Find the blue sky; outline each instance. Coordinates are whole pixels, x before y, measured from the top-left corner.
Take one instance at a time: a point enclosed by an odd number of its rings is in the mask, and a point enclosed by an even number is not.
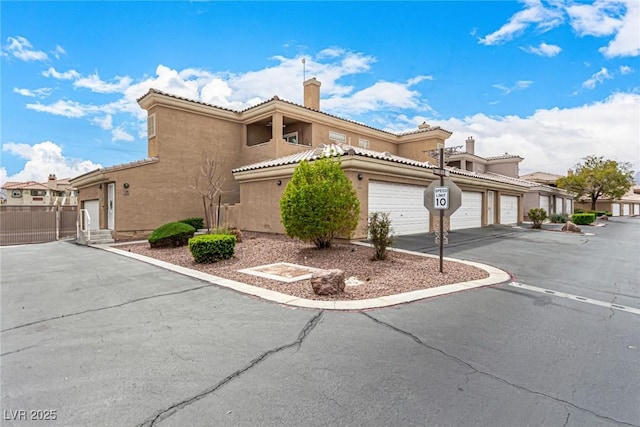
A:
[[[303,57],[306,61],[306,78],[316,76],[321,82],[321,110],[392,132],[412,130],[425,121],[454,132],[447,145],[461,145],[470,134],[476,139],[476,154],[487,156],[507,153],[522,155],[521,174],[536,171],[562,173],[590,154],[631,162],[637,172],[640,168],[640,3],[636,0],[605,1],[529,0],[525,1],[418,2],[1,2],[1,80],[0,181],[45,180],[50,173],[69,178],[99,167],[137,160],[146,157],[146,113],[135,101],[150,88],[233,109],[243,109],[274,96],[302,104]]]

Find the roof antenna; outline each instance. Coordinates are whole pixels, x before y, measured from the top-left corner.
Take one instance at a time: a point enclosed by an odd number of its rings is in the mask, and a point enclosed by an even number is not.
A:
[[[306,61],[305,57],[302,58],[303,70],[303,84],[305,80],[306,82],[306,66],[305,68]]]

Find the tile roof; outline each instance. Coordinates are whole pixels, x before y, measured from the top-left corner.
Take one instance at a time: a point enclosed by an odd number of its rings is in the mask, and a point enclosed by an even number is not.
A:
[[[514,155],[506,153],[503,155],[497,156],[485,157],[485,159],[489,161],[492,160],[510,159],[514,158],[518,158],[522,159],[523,158],[518,155]]]
[[[4,189],[24,189],[45,190],[49,190],[53,188],[45,184],[40,183],[33,181],[28,181],[26,182],[7,182],[1,187]]]
[[[337,157],[347,155],[355,155],[365,157],[372,158],[429,169],[436,169],[438,167],[428,162],[420,162],[415,160],[393,155],[387,152],[383,153],[343,144],[330,144],[328,145],[321,145],[312,149],[291,155],[248,165],[232,170],[233,173],[249,171],[279,166],[292,165],[300,162],[304,160],[314,160],[326,156]],[[473,172],[451,167],[445,167],[451,174],[469,177],[496,182],[515,185],[528,188],[537,187],[542,187],[541,184],[536,183],[493,173],[483,173]],[[556,190],[550,186],[548,190]]]
[[[74,181],[80,178],[88,176],[93,174],[114,171],[124,169],[155,163],[158,161],[158,157],[151,157],[131,162],[114,165],[97,169],[78,176],[69,181]]]
[[[243,113],[273,101],[278,101],[321,114],[325,116],[358,125],[394,136],[400,136],[417,134],[434,130],[442,130],[452,135],[452,132],[442,128],[439,126],[430,126],[429,128],[413,130],[401,133],[396,133],[373,127],[358,121],[347,119],[302,105],[274,96],[271,98],[242,110],[235,110],[195,100],[175,95],[155,89],[151,88],[146,94],[137,99],[138,102],[151,93],[154,93],[181,100],[239,114]]]

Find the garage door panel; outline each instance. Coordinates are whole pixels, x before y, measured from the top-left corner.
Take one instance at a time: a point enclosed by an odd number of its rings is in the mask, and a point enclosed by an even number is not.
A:
[[[462,205],[450,218],[450,229],[452,230],[482,227],[482,193],[476,192],[462,191]]]
[[[623,204],[623,215],[625,216],[629,216],[630,214],[630,205],[628,204]]]
[[[372,181],[369,184],[369,194],[368,198],[369,210],[369,214],[373,212],[385,212],[390,214],[394,234],[399,235],[404,235],[421,233],[425,233],[429,231],[429,212],[424,206],[424,193],[425,187]]]
[[[500,195],[500,224],[517,224],[518,220],[518,197],[514,196]],[[548,196],[547,199],[548,202]]]
[[[551,213],[550,210],[550,200],[549,196],[545,196],[541,195],[540,198],[540,208],[544,209],[545,211],[548,215]]]
[[[620,216],[620,205],[619,203],[616,203],[612,204],[612,216]]]
[[[633,215],[640,215],[640,204],[634,204],[633,211]]]

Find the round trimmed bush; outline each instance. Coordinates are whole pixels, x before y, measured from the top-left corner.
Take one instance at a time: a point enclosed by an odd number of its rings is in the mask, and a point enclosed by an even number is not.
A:
[[[209,263],[231,258],[235,252],[236,236],[229,234],[206,234],[191,238],[188,243],[189,249],[194,259],[198,263]]]
[[[163,225],[154,230],[149,236],[148,238],[151,248],[172,247],[184,246],[195,233],[195,228],[187,224],[180,222],[172,222]]]

